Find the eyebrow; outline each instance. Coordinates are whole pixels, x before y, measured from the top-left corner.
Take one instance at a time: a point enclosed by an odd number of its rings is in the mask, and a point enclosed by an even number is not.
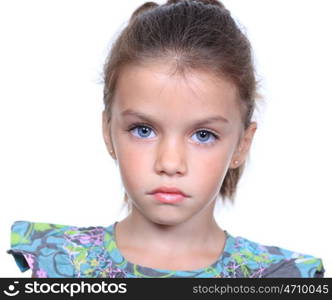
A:
[[[150,116],[140,112],[132,110],[133,109],[126,109],[120,114],[123,116],[134,116],[139,118],[148,122],[155,122],[154,118]],[[229,122],[227,119],[220,115],[216,115],[204,119],[198,120],[194,122],[194,125],[199,126],[215,122],[222,122],[228,124]]]

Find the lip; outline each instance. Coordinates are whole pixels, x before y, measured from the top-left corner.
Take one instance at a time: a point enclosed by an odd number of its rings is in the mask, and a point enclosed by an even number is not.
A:
[[[182,202],[186,197],[191,197],[179,189],[175,187],[167,187],[163,186],[153,190],[154,191],[148,193],[153,195],[156,200],[162,203],[171,204]]]
[[[190,196],[186,194],[182,191],[179,189],[175,187],[169,187],[161,186],[163,187],[159,187],[153,190],[150,194],[162,193],[163,194],[170,194],[181,195],[183,197],[190,197]]]
[[[183,194],[171,193],[162,193],[156,192],[158,193],[154,193],[153,195],[156,200],[162,203],[171,204],[173,204],[181,202],[185,199],[185,196],[181,195]]]

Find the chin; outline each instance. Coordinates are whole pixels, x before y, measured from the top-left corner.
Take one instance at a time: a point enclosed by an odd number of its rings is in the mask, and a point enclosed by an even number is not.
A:
[[[183,216],[151,216],[150,221],[157,225],[164,226],[173,226],[178,225],[186,221],[188,219]]]

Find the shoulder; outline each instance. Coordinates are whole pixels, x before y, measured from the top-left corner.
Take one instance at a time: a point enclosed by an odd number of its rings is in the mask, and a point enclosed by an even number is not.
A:
[[[89,252],[93,252],[92,254],[98,253],[98,248],[103,242],[104,232],[103,227],[81,227],[48,223],[43,223],[24,221],[15,221],[11,227],[11,239],[10,243],[11,247],[7,252],[13,256],[22,273],[30,268],[32,271],[32,277],[77,277],[78,273],[86,262]]]
[[[323,277],[325,272],[322,261],[321,259],[310,255],[275,246],[264,245],[245,238],[240,236],[241,237],[232,237],[232,250],[230,254],[231,261],[238,265],[244,277]]]

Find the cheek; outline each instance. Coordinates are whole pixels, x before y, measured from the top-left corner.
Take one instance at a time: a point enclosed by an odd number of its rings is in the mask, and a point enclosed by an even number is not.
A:
[[[133,169],[138,171],[142,169],[147,164],[146,158],[147,154],[146,151],[141,151],[140,147],[135,143],[131,139],[128,132],[126,132],[124,128],[115,128],[116,135],[114,140],[116,144],[118,156],[117,155],[119,165],[124,169],[129,170]]]
[[[199,160],[195,160],[195,163],[192,164],[192,168],[190,171],[193,175],[194,180],[196,185],[205,189],[214,190],[220,188],[223,180],[227,172],[228,167],[230,159],[228,153],[218,151],[218,153],[212,154],[210,152],[210,155],[205,157],[202,156]]]
[[[119,170],[122,178],[123,183],[126,188],[131,190],[140,188],[138,187],[147,176],[147,171],[151,163],[151,159],[148,154],[141,151],[137,151],[137,149],[131,148],[123,144],[117,149],[119,150],[118,161]]]
[[[193,170],[196,174],[200,174],[215,176],[220,176],[228,166],[230,156],[227,150],[219,149],[220,150],[211,152],[207,155],[202,155],[201,154],[199,158],[193,158],[196,160],[192,162],[191,166],[195,168],[195,170]]]

